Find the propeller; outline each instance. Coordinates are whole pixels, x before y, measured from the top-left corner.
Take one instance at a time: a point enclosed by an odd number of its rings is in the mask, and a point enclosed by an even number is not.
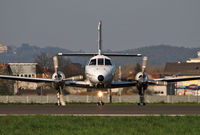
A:
[[[65,78],[65,77],[64,73],[63,73],[59,71],[58,70],[58,60],[57,56],[54,56],[53,59],[54,69],[55,73],[53,74],[52,78],[55,79],[55,88],[57,91],[58,106],[59,105],[64,106],[66,105],[63,99],[63,90],[65,83],[64,81],[70,81],[79,80],[83,79],[83,76],[82,75],[76,76]]]
[[[148,76],[145,72],[146,70],[147,62],[148,58],[145,56],[143,57],[142,68],[142,72],[140,72],[136,75],[137,85],[136,85],[139,92],[140,98],[140,103],[137,105],[145,105],[144,100],[144,91],[147,89],[148,85]]]
[[[63,91],[64,83],[62,79],[60,80],[55,82],[55,87],[57,91],[57,93],[58,105],[65,106],[66,105],[63,99]],[[57,79],[61,78],[59,77],[58,68],[58,61],[57,56],[55,56],[53,57],[54,69],[55,73],[53,73],[57,75],[56,76],[55,78]]]
[[[142,106],[145,105],[144,98],[144,93],[147,88],[149,84],[154,85],[164,85],[168,84],[166,82],[156,81],[153,80],[148,78],[148,76],[146,72],[147,60],[149,59],[145,56],[143,57],[142,68],[142,72],[139,72],[136,76],[136,80],[138,80],[137,83],[137,85],[136,85],[139,92],[140,98],[140,103],[137,104]]]

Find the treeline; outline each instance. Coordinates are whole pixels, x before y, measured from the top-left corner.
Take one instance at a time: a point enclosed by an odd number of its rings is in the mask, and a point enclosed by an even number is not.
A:
[[[167,62],[175,62],[179,61],[183,62],[190,58],[197,57],[197,53],[200,49],[200,48],[192,48],[176,47],[168,45],[156,45],[158,46],[140,47],[142,48],[123,50],[118,52],[128,53],[132,53],[137,54],[135,53],[140,53],[146,56],[148,56],[148,63],[151,65],[163,65]],[[40,47],[27,44],[22,44],[22,46],[18,47],[16,47],[8,46],[8,51],[4,53],[0,54],[0,62],[2,63],[15,62],[34,62],[36,57],[42,53],[45,53],[50,55],[54,55],[58,53],[59,52],[67,53],[68,52],[73,52],[71,50],[55,47],[48,47],[42,48]],[[140,63],[143,60],[139,58],[113,58],[113,62],[117,64],[117,65],[132,64]],[[78,63],[85,64],[88,60],[88,58],[80,58],[82,59],[75,57],[70,57],[71,61]],[[113,52],[115,51],[108,50],[105,52]],[[79,51],[77,52],[81,52],[83,51]]]
[[[68,58],[62,57],[58,57],[58,62],[59,66],[58,67],[58,71],[60,71],[64,73],[66,77],[69,77],[77,75],[84,75],[84,66],[80,65],[82,64],[76,63],[72,63],[72,61]],[[44,73],[49,74],[53,74],[55,72],[54,69],[53,59],[53,55],[50,55],[46,53],[41,53],[40,55],[36,56],[35,60],[33,61],[37,63],[37,65],[36,70],[37,74],[42,74]]]

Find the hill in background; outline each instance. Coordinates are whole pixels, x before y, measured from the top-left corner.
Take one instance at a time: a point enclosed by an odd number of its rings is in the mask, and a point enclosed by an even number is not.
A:
[[[156,45],[158,46],[140,47],[142,48],[123,50],[117,52],[126,53],[134,53],[132,54],[140,53],[148,57],[148,64],[153,65],[163,65],[167,62],[175,62],[179,61],[184,62],[190,58],[192,58],[197,57],[197,53],[200,49],[200,48],[192,48],[176,47],[168,45]],[[17,62],[34,62],[36,56],[41,54],[42,53],[46,53],[50,55],[54,55],[58,53],[59,52],[67,53],[68,52],[73,52],[73,51],[66,49],[55,47],[48,47],[42,48],[40,47],[27,44],[22,44],[22,46],[18,47],[8,46],[8,48],[7,52],[1,53],[0,56],[0,62],[2,63]],[[128,63],[134,64],[142,61],[142,58],[113,58],[113,62],[117,64],[130,64]],[[88,58],[78,58],[74,57],[70,57],[73,62],[81,63],[82,64],[86,64],[88,60]],[[115,52],[109,50],[105,52]]]

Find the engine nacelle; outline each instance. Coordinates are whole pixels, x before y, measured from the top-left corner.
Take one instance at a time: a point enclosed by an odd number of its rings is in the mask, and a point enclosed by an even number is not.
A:
[[[141,72],[140,72],[136,74],[135,79],[135,80],[139,81],[138,82],[136,86],[139,91],[139,95],[143,95],[145,90],[147,89],[148,85],[147,81],[148,83],[148,74],[144,73],[144,78],[143,76],[143,73]]]
[[[145,77],[143,77],[143,73],[141,72],[140,72],[136,74],[135,79],[136,80],[138,81],[139,80],[143,78],[144,78],[146,80],[150,79],[149,78],[147,73],[144,73],[144,76]]]
[[[137,80],[140,80],[143,76],[142,72],[140,72],[136,74],[135,79],[135,80],[139,81]]]
[[[58,78],[56,73],[55,72],[52,76],[52,79],[60,78],[61,79],[65,79],[65,76],[63,72],[59,71],[58,72]]]

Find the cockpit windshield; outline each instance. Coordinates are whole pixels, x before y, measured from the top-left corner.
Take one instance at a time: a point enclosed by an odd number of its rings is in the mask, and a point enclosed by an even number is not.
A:
[[[104,63],[103,58],[99,58],[98,61],[98,65],[104,65]]]
[[[105,65],[112,65],[110,60],[109,59],[105,59]]]
[[[92,59],[89,63],[89,65],[109,65],[107,66],[112,65],[111,61],[109,59],[103,58],[99,58],[97,59]]]
[[[92,59],[89,64],[90,65],[96,65],[96,59]]]

